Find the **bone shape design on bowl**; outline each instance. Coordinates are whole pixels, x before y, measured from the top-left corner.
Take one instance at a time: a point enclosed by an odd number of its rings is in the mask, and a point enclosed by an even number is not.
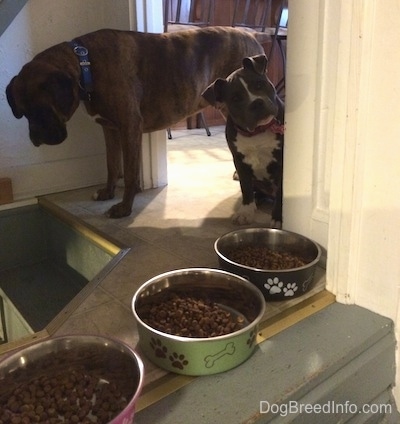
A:
[[[209,355],[204,358],[206,368],[210,368],[214,366],[215,362],[221,358],[226,355],[233,355],[235,351],[235,346],[233,342],[229,342],[222,351],[219,352],[213,355]]]

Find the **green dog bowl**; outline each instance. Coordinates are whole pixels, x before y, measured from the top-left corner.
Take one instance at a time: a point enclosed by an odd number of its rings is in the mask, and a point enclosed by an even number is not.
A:
[[[255,348],[258,325],[265,312],[265,303],[262,293],[252,284],[244,278],[225,271],[206,268],[187,268],[164,273],[149,280],[140,287],[135,294],[132,301],[132,310],[138,326],[140,348],[147,357],[156,365],[166,370],[180,374],[197,376],[214,374],[226,371],[239,365],[250,357]],[[207,302],[226,312],[238,328],[229,333],[213,336],[211,332],[205,336],[172,334],[150,322],[152,315],[148,312],[173,296],[180,298],[200,299],[200,310],[202,304]],[[174,321],[180,323],[185,318],[187,311],[175,305],[176,311],[170,306],[163,316],[172,313]],[[207,319],[207,312],[199,312],[196,304],[196,321]],[[194,320],[187,316],[189,320],[188,327],[192,326]]]

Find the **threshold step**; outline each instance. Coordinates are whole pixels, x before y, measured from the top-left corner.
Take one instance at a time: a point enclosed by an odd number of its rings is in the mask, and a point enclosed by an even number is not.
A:
[[[271,336],[260,342],[251,358],[237,368],[221,374],[188,379],[188,383],[156,402],[138,411],[135,417],[135,423],[140,424],[155,422],[162,424],[191,423],[245,424],[262,423],[304,423],[309,424],[332,423],[383,423],[398,415],[390,392],[395,378],[395,339],[392,321],[358,306],[334,303],[277,333],[272,331]],[[268,332],[266,327],[261,333]]]

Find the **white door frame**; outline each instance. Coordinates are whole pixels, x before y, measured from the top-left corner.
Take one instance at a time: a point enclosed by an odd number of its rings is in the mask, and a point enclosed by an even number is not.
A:
[[[400,176],[398,161],[400,154],[400,110],[398,106],[400,51],[393,47],[400,43],[400,6],[398,0],[289,0],[290,15],[288,33],[284,191],[284,227],[310,236],[327,248],[327,288],[334,293],[340,302],[357,304],[394,320],[397,340],[399,339],[400,309],[400,262],[397,255],[400,250],[400,197],[398,191]],[[395,396],[400,403],[399,353],[398,349]]]
[[[168,180],[167,169],[166,130],[143,134],[142,143],[142,168],[141,177],[143,189],[159,187],[167,184]],[[163,22],[162,1],[158,0],[129,0],[130,24],[131,30],[135,30],[143,32],[148,32],[159,33],[163,32]]]

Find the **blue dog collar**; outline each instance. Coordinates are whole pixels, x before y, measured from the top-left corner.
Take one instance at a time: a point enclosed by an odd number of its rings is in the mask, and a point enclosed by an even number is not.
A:
[[[73,49],[74,53],[78,56],[81,69],[80,92],[82,100],[90,101],[93,90],[93,86],[91,70],[90,65],[91,65],[87,48],[79,44],[74,40],[69,43]]]

